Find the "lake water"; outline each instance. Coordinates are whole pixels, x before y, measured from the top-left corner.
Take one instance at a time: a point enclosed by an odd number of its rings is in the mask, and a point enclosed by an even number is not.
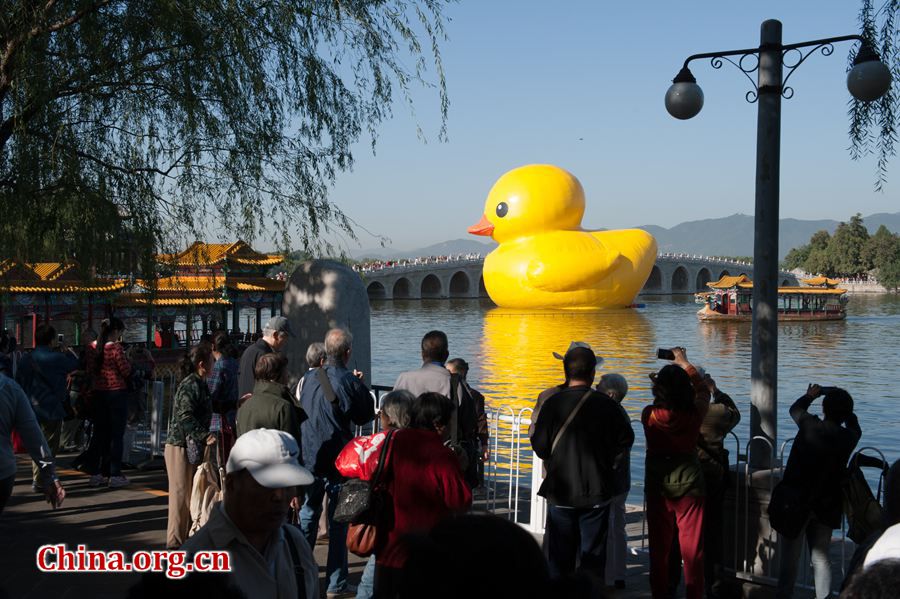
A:
[[[588,312],[520,311],[497,308],[487,300],[376,301],[372,303],[372,382],[391,386],[400,372],[421,365],[419,346],[422,334],[434,328],[448,333],[451,357],[462,357],[470,363],[470,383],[483,392],[490,406],[518,409],[532,406],[540,391],[562,381],[562,364],[550,355],[554,350],[563,353],[573,339],[589,342],[605,360],[599,372],[619,372],[626,377],[631,388],[624,403],[633,420],[651,399],[649,373],[663,366],[656,358],[657,347],[685,346],[690,361],[703,366],[717,380],[719,388],[731,395],[741,411],[743,419],[735,431],[743,444],[748,440],[749,422],[751,345],[750,323],[700,323],[692,296],[641,296],[645,309]],[[894,295],[851,296],[846,321],[830,322],[788,323],[779,324],[778,397],[778,443],[794,436],[796,429],[787,412],[791,403],[805,392],[808,383],[845,387],[853,397],[864,434],[859,446],[875,446],[891,461],[900,457],[900,385],[892,379],[900,369],[900,298]],[[643,455],[643,436],[638,423],[633,461],[638,477]],[[815,402],[812,410],[819,414],[821,402]]]

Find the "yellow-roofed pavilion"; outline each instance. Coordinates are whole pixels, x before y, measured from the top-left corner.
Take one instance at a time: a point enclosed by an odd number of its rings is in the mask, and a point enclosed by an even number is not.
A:
[[[231,333],[241,333],[240,310],[246,308],[255,309],[255,321],[246,325],[246,332],[253,333],[261,329],[264,309],[273,315],[280,309],[285,282],[265,275],[270,268],[283,262],[282,255],[260,253],[241,240],[230,244],[195,242],[179,253],[156,255],[159,276],[151,279],[137,279],[130,292],[122,294],[117,301],[120,313],[127,317],[134,317],[141,313],[147,313],[148,342],[155,339],[159,346],[159,334],[154,335],[151,324],[155,320],[163,325],[163,331],[178,318],[184,317],[188,339],[213,330],[225,329],[229,311],[232,316]],[[198,316],[201,322],[199,330],[193,327]]]

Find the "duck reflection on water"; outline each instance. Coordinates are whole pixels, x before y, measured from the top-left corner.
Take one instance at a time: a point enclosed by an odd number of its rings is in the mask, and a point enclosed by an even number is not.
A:
[[[523,310],[496,308],[484,314],[481,367],[484,392],[492,407],[505,409],[510,414],[533,406],[540,391],[564,381],[562,362],[552,356],[553,352],[564,353],[571,341],[587,342],[605,360],[598,373],[618,372],[626,376],[631,386],[630,396],[650,399],[647,358],[655,353],[654,328],[646,316],[635,309],[586,311]]]

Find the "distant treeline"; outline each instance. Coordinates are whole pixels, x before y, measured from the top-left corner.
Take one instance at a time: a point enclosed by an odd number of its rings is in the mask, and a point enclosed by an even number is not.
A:
[[[783,267],[789,269],[800,268],[810,273],[834,277],[858,277],[872,273],[884,287],[896,290],[900,285],[900,237],[889,230],[883,225],[871,236],[864,225],[861,215],[857,212],[848,223],[840,222],[833,235],[824,230],[816,232],[807,244],[793,249],[785,256]]]

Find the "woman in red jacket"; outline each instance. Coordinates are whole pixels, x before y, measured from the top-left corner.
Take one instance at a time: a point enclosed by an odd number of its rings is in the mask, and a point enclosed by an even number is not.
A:
[[[383,474],[387,503],[391,513],[379,527],[375,553],[376,559],[375,597],[395,597],[401,584],[400,572],[407,558],[407,549],[400,538],[409,533],[427,532],[445,517],[468,510],[472,501],[471,491],[465,481],[456,456],[444,443],[449,436],[449,422],[454,407],[450,399],[437,393],[424,393],[414,401],[412,428],[395,431],[388,454],[389,465]]]
[[[696,446],[701,426],[709,404],[709,390],[693,365],[688,362],[684,348],[673,348],[674,362],[651,376],[654,403],[644,409],[641,418],[646,438],[645,484],[650,555],[650,580],[653,599],[668,597],[668,569],[676,527],[684,564],[686,599],[702,599],[704,591],[704,578],[702,534],[705,489]]]
[[[131,373],[131,365],[126,357],[121,341],[125,328],[124,323],[118,318],[112,317],[102,322],[100,335],[96,343],[96,350],[87,354],[87,367],[91,373],[93,388],[93,401],[91,417],[93,421],[94,431],[85,466],[90,476],[90,486],[107,486],[112,488],[121,487],[130,483],[122,474],[121,467],[123,451],[123,440],[128,412],[128,378]]]

